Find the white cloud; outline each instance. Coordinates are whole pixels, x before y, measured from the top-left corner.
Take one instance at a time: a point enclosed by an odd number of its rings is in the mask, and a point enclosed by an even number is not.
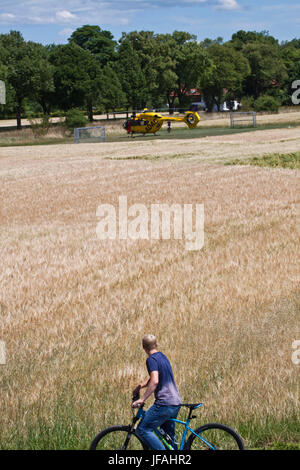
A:
[[[165,9],[180,8],[185,10],[189,10],[195,15],[196,9],[205,6],[220,10],[225,10],[230,11],[239,9],[240,0],[132,0],[124,3],[124,0],[62,0],[16,0],[0,0],[0,23],[12,25],[25,24],[42,24],[71,25],[76,27],[83,24],[98,24],[106,26],[115,25],[128,25],[137,13],[144,12],[145,16],[152,9]]]
[[[208,0],[183,0],[183,3],[188,4],[196,4],[207,3]]]
[[[149,6],[150,2],[141,0],[139,4],[134,0],[124,9],[124,3],[119,0],[104,1],[94,0],[54,0],[14,0],[14,2],[7,0],[0,0],[0,23],[10,25],[41,24],[48,25],[50,24],[63,25],[67,24],[76,27],[83,24],[118,25],[127,25],[134,14],[142,9],[142,4]]]
[[[0,15],[0,19],[5,21],[5,20],[9,21],[14,20],[15,17],[16,16],[10,13],[1,13]]]
[[[60,22],[72,22],[76,20],[78,20],[77,19],[76,15],[75,15],[70,12],[66,10],[64,10],[56,12],[56,17],[59,23]]]
[[[238,4],[236,0],[218,0],[218,4],[215,8],[215,9],[220,10],[237,10],[241,8],[239,4]]]

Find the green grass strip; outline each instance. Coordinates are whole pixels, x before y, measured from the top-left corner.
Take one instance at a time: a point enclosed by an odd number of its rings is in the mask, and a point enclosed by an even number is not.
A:
[[[300,152],[296,152],[294,153],[284,154],[276,153],[268,154],[261,157],[255,157],[244,159],[237,159],[224,163],[227,165],[251,165],[263,167],[279,168],[300,169]]]

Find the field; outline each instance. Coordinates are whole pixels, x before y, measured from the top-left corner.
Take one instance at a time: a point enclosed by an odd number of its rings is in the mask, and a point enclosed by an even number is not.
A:
[[[233,161],[268,155],[300,152],[299,128],[263,130],[198,139],[146,140],[131,139],[103,144],[69,144],[0,148],[0,221],[1,264],[0,269],[0,339],[6,342],[7,363],[0,366],[1,411],[0,449],[82,449],[88,447],[93,436],[107,425],[128,423],[131,418],[130,404],[131,390],[147,375],[141,337],[150,331],[158,336],[160,348],[170,357],[183,402],[204,401],[198,422],[219,421],[234,427],[243,437],[248,448],[296,447],[299,442],[299,367],[292,362],[292,343],[299,338],[299,226],[297,222],[297,186],[299,173],[297,169],[224,164]],[[128,205],[142,203],[149,207],[154,203],[205,204],[205,244],[201,251],[186,251],[183,240],[98,240],[96,234],[97,219],[96,212],[99,203],[118,204],[118,195],[128,196]]]
[[[191,131],[184,123],[172,122],[172,132],[168,133],[166,123],[156,135],[147,134],[147,140],[194,139],[216,136],[233,135],[237,133],[253,131],[251,127],[240,127],[233,129],[230,128],[230,116],[226,113],[214,113],[208,114],[200,111],[201,122],[199,126]],[[31,128],[29,120],[23,119],[22,123],[24,127],[22,131],[15,130],[15,120],[8,120],[0,121],[0,147],[43,145],[66,143],[72,143],[74,139],[72,134],[67,135],[61,123],[62,118],[52,118],[53,125],[49,130],[47,134],[43,136],[35,136]],[[257,121],[258,130],[287,129],[296,128],[300,126],[300,112],[293,109],[276,114],[257,114]],[[128,142],[128,136],[122,127],[125,117],[125,113],[123,118],[106,120],[104,115],[96,116],[94,123],[87,125],[98,126],[105,126],[107,142]],[[135,135],[133,139],[145,141],[145,136]]]

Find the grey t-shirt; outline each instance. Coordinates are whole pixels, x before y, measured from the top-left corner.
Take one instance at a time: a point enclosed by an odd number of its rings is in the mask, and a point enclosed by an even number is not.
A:
[[[146,363],[149,375],[153,371],[158,371],[159,381],[154,393],[155,399],[155,403],[162,405],[177,405],[181,404],[181,400],[174,378],[172,369],[169,361],[165,355],[160,352],[156,352],[147,358]]]

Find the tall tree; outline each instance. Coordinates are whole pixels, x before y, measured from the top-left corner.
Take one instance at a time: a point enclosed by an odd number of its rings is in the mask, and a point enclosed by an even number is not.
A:
[[[42,108],[44,115],[50,115],[51,107],[55,98],[55,93],[54,78],[55,68],[49,61],[49,53],[47,48],[40,44],[34,43],[30,43],[32,52],[32,56],[34,69],[34,73],[32,77],[32,97],[39,103]]]
[[[33,78],[36,70],[35,65],[34,49],[31,44],[24,41],[22,34],[16,31],[12,31],[8,34],[2,34],[0,37],[0,53],[7,68],[7,80],[14,94],[15,100],[15,108],[18,131],[22,128],[21,118],[22,116],[22,107],[25,98],[32,96]]]
[[[294,38],[293,40],[289,41],[283,41],[281,44],[281,45],[283,48],[288,47],[297,48],[295,49],[300,49],[300,39]]]
[[[218,38],[213,40],[208,38],[205,38],[201,43],[201,44],[205,49],[210,47],[215,44],[223,45],[223,39],[222,37],[218,37]]]
[[[269,35],[269,32],[265,30],[261,32],[240,30],[233,34],[231,41],[232,45],[238,50],[243,50],[244,46],[250,43],[263,43],[275,46],[278,45],[278,41],[273,36]]]
[[[67,110],[73,107],[79,107],[85,105],[88,113],[89,121],[93,120],[93,105],[98,102],[100,98],[102,71],[100,64],[90,52],[83,49],[72,41],[71,43],[54,48],[50,55],[50,61],[55,67],[54,81],[56,92],[55,94],[57,103],[62,109]]]
[[[156,82],[155,80],[156,87],[153,91],[154,97],[158,102],[162,100],[167,103],[170,109],[174,107],[175,91],[178,81],[178,76],[176,73],[176,63],[174,51],[174,39],[169,35],[160,34],[156,36],[156,54],[159,59],[155,62],[157,63],[156,72]]]
[[[0,104],[0,117],[5,116],[9,113],[13,113],[15,109],[15,96],[14,91],[8,81],[8,67],[4,65],[4,61],[2,56],[1,58],[1,48],[0,51],[0,79],[5,85],[5,104]]]
[[[186,98],[187,91],[191,88],[196,87],[199,78],[206,68],[210,68],[210,63],[207,55],[203,47],[198,44],[195,36],[183,31],[174,31],[172,35],[168,34],[162,34],[156,35],[150,31],[135,31],[128,34],[123,34],[121,40],[121,44],[125,41],[130,41],[132,47],[136,53],[141,67],[144,73],[148,92],[153,102],[160,102],[162,99],[167,101],[170,108],[174,107],[175,98],[178,98],[180,105],[183,106]]]
[[[120,41],[128,40],[137,54],[141,68],[144,74],[149,97],[152,105],[158,106],[159,103],[169,101],[170,94],[176,85],[177,76],[174,71],[175,67],[175,62],[172,58],[172,48],[174,45],[174,39],[170,40],[170,35],[156,34],[152,31],[134,31],[127,34],[124,33]]]
[[[99,26],[87,25],[78,28],[74,31],[69,39],[69,42],[74,42],[82,48],[91,52],[97,59],[100,63],[103,66],[112,61],[116,59],[116,50],[117,42],[113,40],[113,36],[111,32],[106,30],[102,30]]]
[[[291,87],[293,82],[300,79],[300,40],[293,39],[292,41],[281,44],[281,50],[282,58],[284,62],[286,69],[287,73],[287,77],[283,86],[282,93],[282,104],[287,105],[291,105],[291,99],[292,91]]]
[[[174,58],[176,63],[175,70],[177,77],[177,85],[174,91],[178,98],[180,106],[184,106],[187,92],[192,88],[196,87],[202,76],[208,73],[212,66],[211,61],[205,49],[195,41],[187,41],[185,42],[179,42],[174,49]]]
[[[112,109],[114,110],[125,105],[126,103],[126,96],[122,89],[122,87],[118,75],[115,71],[112,66],[106,65],[103,69],[101,88],[101,102],[105,107],[106,110]]]
[[[286,66],[283,59],[280,46],[277,39],[270,35],[268,31],[257,32],[255,31],[245,31],[241,30],[234,34],[230,42],[235,49],[242,52],[244,56],[248,59],[251,68],[251,72],[245,82],[244,93],[257,99],[261,94],[270,94],[279,97],[281,88],[287,77],[287,73]]]
[[[213,67],[209,74],[203,74],[199,82],[208,111],[212,111],[213,106],[216,104],[219,110],[226,97],[226,95],[235,98],[241,98],[244,80],[250,74],[250,67],[248,61],[241,52],[237,51],[229,44],[221,45],[217,43],[212,43],[207,49],[209,56],[213,63]]]
[[[284,83],[287,77],[286,67],[281,55],[279,45],[270,44],[262,42],[250,42],[243,47],[242,52],[244,56],[248,59],[251,69],[250,73],[245,82],[245,94],[252,96],[256,99],[261,95],[267,93],[272,94],[272,91],[280,88]]]
[[[145,96],[145,101],[148,97],[152,98],[157,87],[157,72],[158,64],[161,60],[161,56],[157,54],[155,35],[152,31],[134,31],[127,34],[123,33],[120,43],[121,44],[125,41],[130,42],[132,48],[136,54],[141,69],[144,75],[147,91],[147,97]]]
[[[118,62],[119,76],[122,88],[126,95],[127,107],[132,106],[133,109],[138,109],[145,105],[148,96],[145,77],[140,65],[139,59],[137,54],[134,50],[129,40],[123,40],[120,45],[118,51]]]

